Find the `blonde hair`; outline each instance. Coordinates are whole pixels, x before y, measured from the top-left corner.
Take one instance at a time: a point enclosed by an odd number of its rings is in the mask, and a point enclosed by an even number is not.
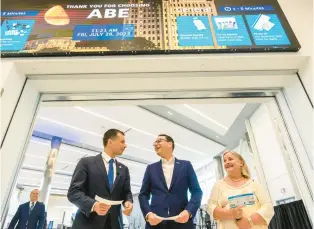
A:
[[[243,157],[239,153],[232,151],[229,150],[224,152],[223,156],[224,158],[225,154],[230,153],[239,159],[243,164],[242,168],[241,169],[241,175],[245,178],[250,179],[251,175],[248,167],[246,162]]]

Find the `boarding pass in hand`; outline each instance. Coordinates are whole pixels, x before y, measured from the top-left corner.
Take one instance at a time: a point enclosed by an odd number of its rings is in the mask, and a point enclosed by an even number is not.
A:
[[[235,208],[241,206],[253,205],[255,204],[255,200],[254,195],[253,193],[247,193],[245,194],[237,195],[228,197],[228,201],[230,206],[230,208]]]

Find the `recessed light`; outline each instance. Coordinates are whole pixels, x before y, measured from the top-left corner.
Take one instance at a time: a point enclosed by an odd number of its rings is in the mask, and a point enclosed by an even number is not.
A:
[[[217,136],[216,134],[216,138],[219,138],[218,134]]]
[[[167,112],[169,115],[173,115],[173,113],[169,111]]]

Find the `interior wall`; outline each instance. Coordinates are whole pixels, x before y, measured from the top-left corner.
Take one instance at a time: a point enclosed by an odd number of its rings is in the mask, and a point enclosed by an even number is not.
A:
[[[254,162],[254,160],[251,148],[248,143],[248,142],[244,136],[242,140],[241,138],[239,145],[235,148],[232,150],[238,153],[243,157],[247,164],[251,175],[251,178],[255,180],[258,180],[258,177]]]
[[[313,127],[312,129],[314,123],[313,108],[310,103],[304,91],[300,82],[296,79],[295,79],[287,85],[284,90],[284,93],[289,107],[293,116],[293,120],[296,125],[304,146],[307,153],[308,158],[311,162],[313,168],[314,161],[313,158]]]
[[[272,123],[272,119],[269,113],[265,104],[262,104],[249,119],[259,155],[265,176],[266,181],[271,198],[274,205],[276,205],[276,201],[292,197],[295,197],[297,200],[296,194],[294,188],[290,179],[289,173],[284,159],[282,150],[277,140],[277,137]]]
[[[50,195],[48,204],[47,213],[47,224],[49,224],[49,221],[54,221],[53,228],[57,228],[57,225],[62,223],[63,217],[64,215],[64,225],[69,226],[73,225],[72,224],[71,219],[72,215],[76,210],[76,209],[73,204],[69,202],[66,196],[52,195]]]
[[[302,66],[299,70],[299,74],[304,86],[310,97],[313,104],[313,92],[314,94],[313,87],[313,54],[313,0],[299,0],[297,3],[297,7],[288,0],[277,0],[281,6],[289,22],[301,45],[301,49],[299,52],[299,54],[312,57],[311,59]],[[301,26],[305,24],[304,23],[304,18],[307,18],[306,22],[306,26]]]

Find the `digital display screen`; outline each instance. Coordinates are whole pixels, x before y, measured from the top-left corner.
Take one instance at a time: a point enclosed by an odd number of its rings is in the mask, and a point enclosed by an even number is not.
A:
[[[0,47],[2,57],[49,56],[130,54],[195,53],[265,52],[296,51],[300,50],[300,45],[277,1],[273,0],[160,0],[153,1],[149,0],[96,0],[89,1],[83,0],[1,0],[1,30]]]

